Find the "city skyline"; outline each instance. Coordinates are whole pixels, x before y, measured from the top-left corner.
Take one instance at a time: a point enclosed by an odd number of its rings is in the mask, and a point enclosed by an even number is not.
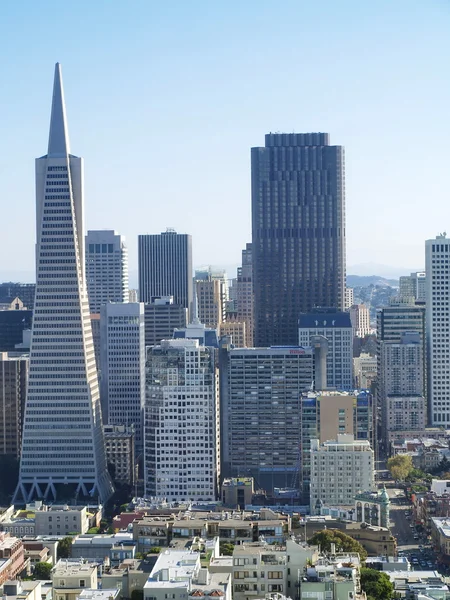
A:
[[[370,10],[352,0],[339,7],[326,0],[314,6],[300,6],[292,0],[285,0],[282,10],[266,2],[255,12],[253,0],[230,11],[214,6],[203,12],[203,1],[188,9],[179,2],[175,17],[167,7],[137,1],[133,12],[113,1],[106,14],[101,6],[90,7],[88,20],[79,6],[66,5],[58,12],[68,25],[44,41],[38,33],[51,2],[44,0],[41,8],[30,6],[25,20],[18,6],[4,6],[2,16],[2,43],[15,62],[5,66],[5,77],[10,93],[0,100],[5,125],[0,146],[5,161],[0,183],[0,196],[8,200],[8,228],[3,230],[0,245],[0,279],[11,279],[8,252],[20,230],[23,240],[16,252],[16,272],[30,273],[33,268],[33,212],[24,210],[33,194],[32,156],[38,153],[46,119],[45,93],[49,65],[59,59],[69,74],[76,147],[83,147],[87,158],[86,189],[90,203],[85,222],[89,229],[112,228],[125,235],[130,251],[130,272],[137,270],[137,234],[157,233],[170,227],[193,236],[194,264],[239,265],[240,251],[250,239],[250,148],[261,145],[266,131],[327,131],[346,148],[347,176],[347,246],[348,266],[377,262],[410,271],[424,268],[423,245],[417,241],[433,237],[438,231],[436,213],[445,224],[446,210],[441,191],[447,158],[449,84],[442,77],[450,50],[447,32],[450,19],[450,8],[439,0],[426,4],[401,0],[393,5],[385,0]],[[215,223],[227,233],[227,244],[216,244]],[[77,43],[80,26],[85,27],[87,40],[81,49]],[[417,217],[425,199],[429,210]],[[20,24],[21,37],[13,34]],[[30,52],[39,44],[40,53]],[[317,45],[318,30],[323,41]],[[359,221],[364,213],[365,227]]]

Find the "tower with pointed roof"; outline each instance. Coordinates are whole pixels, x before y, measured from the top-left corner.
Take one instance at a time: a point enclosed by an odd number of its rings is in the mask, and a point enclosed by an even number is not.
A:
[[[36,497],[48,500],[91,497],[104,502],[111,496],[113,489],[106,463],[97,375],[86,285],[84,252],[83,160],[70,152],[60,63],[56,63],[55,71],[48,153],[36,160],[36,293],[30,356],[29,380],[25,409],[19,480],[14,499],[15,503],[28,502]]]

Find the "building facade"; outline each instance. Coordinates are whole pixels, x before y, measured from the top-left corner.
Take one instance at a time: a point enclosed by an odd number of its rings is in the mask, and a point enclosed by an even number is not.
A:
[[[336,439],[339,434],[349,434],[354,436],[355,440],[367,441],[372,448],[376,448],[376,426],[374,401],[371,393],[366,390],[356,391],[355,393],[325,392],[309,392],[303,395],[301,401],[300,424],[300,439],[301,458],[299,472],[299,480],[301,496],[305,502],[309,502],[309,490],[311,474],[311,440],[317,438],[321,444],[330,439]]]
[[[427,274],[426,315],[427,328],[428,406],[430,424],[434,426],[442,426],[447,427],[450,422],[450,379],[448,375],[448,366],[450,359],[450,334],[449,330],[450,316],[449,262],[450,256],[450,241],[444,233],[431,240],[426,240],[426,266],[425,270]]]
[[[297,481],[299,460],[301,392],[309,389],[314,378],[314,354],[311,348],[292,347],[280,348],[253,348],[241,349],[231,348],[230,344],[223,343],[220,352],[221,396],[221,446],[223,475],[227,477],[253,477],[259,486],[271,492],[276,488],[290,488]]]
[[[83,221],[83,160],[70,154],[60,65],[56,64],[48,152],[36,161],[37,271],[36,297],[33,321],[28,388],[26,400],[19,481],[14,500],[28,502],[34,497],[57,498],[56,484],[67,484],[71,496],[76,493],[81,497],[99,496],[103,503],[109,498],[113,490],[106,466],[99,391],[85,276]]]
[[[350,317],[352,324],[354,333],[354,337],[364,338],[365,336],[369,335],[371,330],[370,325],[370,314],[368,306],[364,304],[355,304],[350,307],[349,311]]]
[[[144,305],[140,303],[126,303],[120,304],[108,303],[101,308],[101,350],[100,354],[101,374],[101,395],[103,416],[106,424],[134,426],[137,453],[142,452],[143,442],[143,412],[145,401],[145,334]]]
[[[108,302],[121,303],[128,302],[128,253],[124,237],[112,230],[89,230],[86,236],[86,273],[90,313],[100,313],[100,307]]]
[[[145,347],[159,344],[164,339],[171,339],[173,336],[174,329],[186,327],[188,310],[182,306],[173,303],[173,296],[165,296],[151,299],[153,300],[144,306],[145,332]]]
[[[339,390],[351,390],[353,386],[353,361],[352,354],[353,338],[352,325],[349,314],[332,308],[316,308],[312,312],[299,315],[299,346],[311,346],[313,336],[321,335],[327,339],[327,388]]]
[[[0,304],[1,304],[7,301],[11,298],[20,298],[24,305],[28,309],[32,311],[34,308],[36,284],[32,283],[27,284],[21,283],[5,282],[0,284]]]
[[[246,343],[248,339],[246,327],[247,323],[231,320],[225,322],[221,324],[219,329],[220,337],[229,336],[234,347],[239,348],[247,347],[247,343]]]
[[[221,324],[225,321],[225,313],[226,305],[225,301],[226,295],[224,282],[219,279],[213,279],[210,275],[208,278],[195,281],[197,306],[197,312],[200,322],[211,328],[219,328]]]
[[[353,506],[356,494],[361,491],[372,491],[375,485],[374,472],[374,453],[368,441],[355,440],[353,435],[345,434],[338,434],[337,439],[328,441],[321,444],[319,439],[311,439],[311,471],[310,494],[310,509],[312,515],[319,514],[321,505],[336,506]]]
[[[220,442],[218,379],[215,350],[200,345],[197,339],[162,340],[161,345],[150,348],[147,353],[146,374],[144,480],[146,496],[164,497],[171,501],[184,501],[215,500],[218,495]]]
[[[316,306],[328,306],[343,310],[345,302],[345,216],[344,149],[340,146],[331,146],[328,133],[289,134],[271,133],[265,136],[265,147],[253,148],[251,153],[252,173],[252,241],[253,283],[255,314],[255,346],[262,347],[285,344],[297,344],[296,332],[299,314],[308,312]]]
[[[244,322],[246,326],[246,334],[245,347],[253,347],[254,325],[254,311],[253,288],[252,246],[252,243],[247,243],[246,248],[242,250],[242,265],[237,270],[237,277],[234,286],[235,290],[236,314],[236,320],[240,322]]]
[[[135,431],[133,426],[117,425],[105,425],[104,428],[106,455],[107,463],[114,467],[114,481],[132,486],[135,482]]]
[[[31,329],[32,325],[33,312],[31,310],[21,309],[18,310],[12,309],[0,310],[0,352],[10,352],[15,350],[16,345],[21,344],[23,340],[23,336],[24,332]]]
[[[426,272],[414,272],[407,276],[401,276],[399,279],[399,298],[414,298],[415,302],[419,304],[424,304],[426,301]]]
[[[13,357],[9,357],[7,353],[0,353],[0,454],[13,456],[18,459],[20,457],[23,421],[28,375],[29,360],[28,356]]]
[[[154,297],[173,296],[174,303],[188,309],[189,313],[192,309],[193,290],[192,239],[190,235],[177,233],[173,230],[169,229],[158,235],[140,235],[138,239],[139,281],[139,302],[150,303]]]

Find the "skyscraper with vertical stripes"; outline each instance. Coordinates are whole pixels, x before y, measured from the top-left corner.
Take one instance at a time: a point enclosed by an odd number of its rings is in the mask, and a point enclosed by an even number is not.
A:
[[[265,139],[265,147],[252,148],[251,158],[252,170],[252,243],[255,343],[256,347],[298,343],[296,335],[300,313],[307,313],[315,307],[331,307],[344,311],[345,285],[345,218],[344,149],[340,146],[331,146],[327,133],[309,133],[299,134],[269,133]]]
[[[36,293],[30,357],[29,380],[26,400],[19,480],[14,499],[15,503],[27,502],[35,498],[60,499],[92,497],[104,503],[114,491],[107,471],[97,375],[90,319],[85,272],[83,184],[83,160],[70,153],[60,64],[56,63],[55,70],[48,153],[36,160],[36,211],[37,233],[36,260]]]
[[[192,242],[191,235],[178,233],[171,229],[167,229],[167,231],[157,235],[139,235],[139,302],[150,303],[154,297],[173,296],[174,304],[180,305],[187,309],[192,315],[193,287]]]

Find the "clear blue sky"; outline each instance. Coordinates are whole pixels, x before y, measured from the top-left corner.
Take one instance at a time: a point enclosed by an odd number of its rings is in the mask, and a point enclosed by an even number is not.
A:
[[[450,227],[449,174],[450,166],[450,0],[230,0],[219,2],[208,0],[131,0],[127,2],[112,0],[27,0],[0,3],[0,46],[2,57],[0,107],[0,279],[33,272],[35,231],[34,184],[34,158],[46,153],[54,62],[62,62],[72,152],[85,158],[86,228],[115,228],[128,238],[131,271],[137,269],[137,234],[162,232],[167,226],[193,235],[195,264],[233,265],[239,262],[241,249],[250,239],[250,146],[263,145],[266,131],[325,131],[346,148],[347,218],[347,263],[351,266],[369,262],[414,269],[423,266],[424,240]]]

